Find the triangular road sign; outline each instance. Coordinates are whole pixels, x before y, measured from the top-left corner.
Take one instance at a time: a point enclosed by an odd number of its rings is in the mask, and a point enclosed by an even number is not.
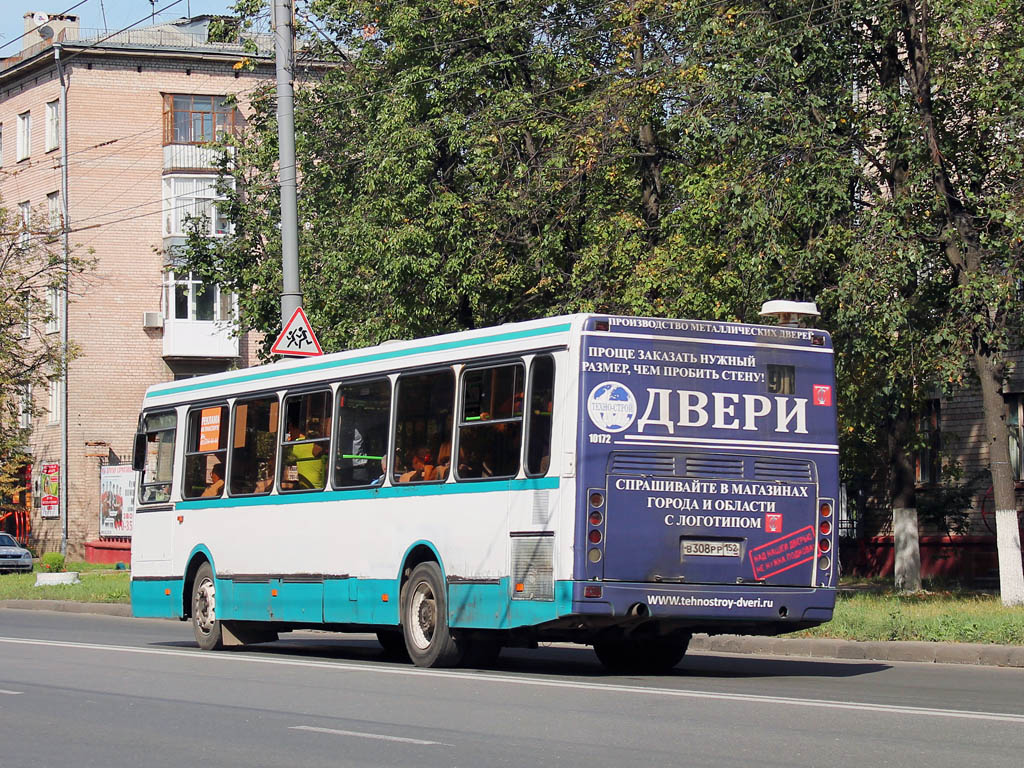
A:
[[[317,356],[323,354],[321,347],[302,308],[298,307],[284,327],[271,349],[271,353],[293,356]]]

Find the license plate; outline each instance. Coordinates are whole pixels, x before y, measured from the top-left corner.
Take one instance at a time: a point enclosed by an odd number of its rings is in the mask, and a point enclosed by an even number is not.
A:
[[[681,553],[683,557],[697,556],[740,557],[740,542],[728,541],[694,540],[685,539],[682,542],[682,549]]]

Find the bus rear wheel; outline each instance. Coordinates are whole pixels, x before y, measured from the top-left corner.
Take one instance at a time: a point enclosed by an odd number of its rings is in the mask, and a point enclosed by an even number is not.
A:
[[[401,596],[402,614],[402,627],[407,651],[414,664],[421,667],[450,667],[458,665],[462,659],[463,651],[449,627],[446,591],[443,576],[439,566],[434,562],[423,562],[415,567],[403,588]]]
[[[624,674],[660,674],[668,672],[680,662],[686,653],[691,637],[689,633],[666,635],[612,635],[595,640],[594,649],[598,658],[609,672]]]
[[[192,626],[197,643],[202,650],[216,650],[223,647],[223,635],[221,623],[216,614],[216,589],[213,571],[209,563],[203,563],[198,569],[193,584],[191,607]]]

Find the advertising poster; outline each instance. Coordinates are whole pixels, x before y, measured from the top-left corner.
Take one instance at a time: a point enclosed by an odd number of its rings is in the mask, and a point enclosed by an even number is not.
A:
[[[201,452],[213,451],[218,449],[220,441],[220,425],[221,407],[204,408],[201,413],[201,418],[198,450]]]
[[[42,518],[58,518],[60,514],[60,504],[59,500],[60,486],[60,466],[58,462],[44,463],[41,467],[41,495],[40,506]]]
[[[102,466],[100,477],[100,536],[131,536],[135,512],[136,482],[137,474],[130,465]]]

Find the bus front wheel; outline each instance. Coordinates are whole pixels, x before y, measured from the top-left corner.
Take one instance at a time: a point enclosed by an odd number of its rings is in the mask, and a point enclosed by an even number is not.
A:
[[[197,643],[202,650],[216,650],[223,647],[223,636],[221,623],[216,614],[216,587],[212,568],[209,563],[203,563],[199,568],[195,576],[192,593],[191,610],[192,625]]]
[[[445,582],[440,568],[436,562],[422,562],[414,568],[402,591],[402,627],[409,656],[416,666],[427,667],[449,667],[459,665],[464,651],[457,642],[449,626]]]
[[[608,671],[615,673],[629,673],[652,674],[666,673],[675,667],[684,657],[692,635],[687,633],[664,635],[612,635],[597,639],[594,643],[594,649],[598,658]]]

